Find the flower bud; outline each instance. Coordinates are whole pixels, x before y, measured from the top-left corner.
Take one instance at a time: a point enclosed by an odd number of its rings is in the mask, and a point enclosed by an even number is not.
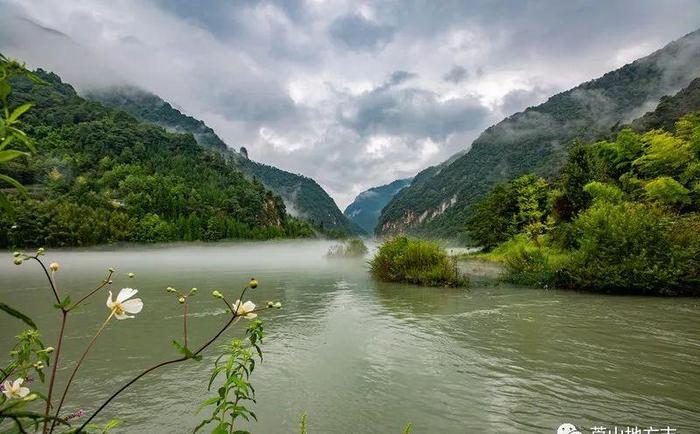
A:
[[[177,292],[175,288],[171,287],[167,287],[166,290],[166,291],[170,293],[174,293]]]
[[[279,308],[277,309],[282,308],[282,306],[281,302],[277,302],[275,303],[274,303],[273,307],[277,308]]]
[[[56,272],[60,269],[60,267],[59,263],[55,262],[52,262],[49,266],[49,269],[50,267],[51,271]]]
[[[212,292],[212,295],[217,298],[223,299],[224,298],[222,293],[217,290],[216,290]]]
[[[257,279],[256,281],[255,278],[251,278],[248,284],[249,287],[255,289],[258,285]]]
[[[42,361],[39,361],[35,363],[34,362],[33,366],[35,369],[40,370],[44,368],[44,365]]]
[[[52,353],[54,351],[54,347],[46,347],[43,351],[48,354]]]
[[[16,252],[13,252],[13,257],[19,257],[21,254],[22,253],[18,251],[14,251]]]
[[[113,273],[115,272],[115,269],[113,267],[109,267],[108,270],[108,272]]]
[[[45,251],[46,250],[42,247],[37,250],[37,256],[42,255],[44,255]]]
[[[270,301],[267,302],[267,307],[270,308],[274,307],[274,302]]]
[[[133,272],[129,272],[131,273],[128,273],[128,277],[131,278],[135,277],[135,274]]]
[[[21,265],[23,263],[23,259],[21,258],[15,258],[14,261],[13,261],[15,265]]]
[[[185,302],[185,297],[182,297],[182,296],[178,298],[178,302],[181,304],[184,304]]]
[[[109,279],[107,283],[111,285],[112,283],[113,285],[113,280],[110,279],[110,281]]]
[[[195,287],[193,287],[192,289],[191,287],[191,291],[190,289],[189,295],[195,295],[198,291],[199,290]]]

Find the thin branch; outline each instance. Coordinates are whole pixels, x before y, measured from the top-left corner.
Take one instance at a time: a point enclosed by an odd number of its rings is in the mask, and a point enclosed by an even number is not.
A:
[[[42,261],[36,256],[29,256],[30,259],[34,259],[40,264],[46,276],[56,300],[60,306],[61,302],[57,288],[48,270]],[[62,307],[61,310],[65,312],[65,308]]]
[[[115,310],[113,310],[98,330],[77,362],[67,382],[63,393],[55,413],[54,420],[48,433],[52,433],[54,429],[56,421],[59,417],[60,411],[65,401],[68,392],[74,378],[83,361],[101,333],[115,314]]]
[[[188,301],[186,296],[185,298],[184,305],[183,309],[184,309],[183,321],[184,325],[183,327],[184,329],[184,347],[188,349],[188,331],[187,327],[188,305]]]
[[[149,373],[162,367],[169,365],[186,361],[197,356],[212,344],[240,317],[230,304],[224,298],[224,301],[232,312],[230,319],[226,323],[216,334],[189,356],[185,356],[161,362],[146,369],[130,380],[111,395],[110,395],[75,432],[75,434],[80,434],[94,418],[109,405],[109,403],[124,391],[143,377]],[[241,292],[239,300],[241,301],[247,289],[247,285]],[[257,309],[257,311],[265,310],[266,308]]]
[[[114,272],[109,270],[107,277],[103,280],[101,284],[94,289],[88,293],[75,303],[71,305],[68,310],[76,309],[75,308],[88,298],[94,294],[101,289],[110,284],[111,278]]]

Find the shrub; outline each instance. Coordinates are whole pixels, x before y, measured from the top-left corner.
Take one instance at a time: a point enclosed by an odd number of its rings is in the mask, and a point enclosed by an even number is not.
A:
[[[362,257],[368,253],[368,249],[362,240],[358,238],[354,238],[349,240],[348,240],[343,244],[337,244],[330,247],[327,254],[328,257],[343,257],[347,258],[354,257]]]
[[[402,282],[430,286],[464,287],[468,285],[468,278],[459,271],[455,261],[447,255],[445,251],[437,243],[399,236],[384,242],[375,256],[370,263],[372,275],[378,279],[391,282]]]
[[[700,235],[698,231],[700,224],[697,217],[681,218],[668,214],[655,205],[625,202],[618,205],[600,202],[582,213],[575,222],[579,247],[572,255],[572,259],[565,267],[564,274],[568,284],[576,288],[613,293],[654,294],[676,294],[697,292],[698,272],[697,272]]]
[[[555,248],[547,246],[541,243],[536,243],[526,236],[519,235],[498,247],[493,253],[502,260],[506,268],[504,279],[520,285],[543,287],[553,287],[557,282],[560,271],[569,258],[568,254]]]

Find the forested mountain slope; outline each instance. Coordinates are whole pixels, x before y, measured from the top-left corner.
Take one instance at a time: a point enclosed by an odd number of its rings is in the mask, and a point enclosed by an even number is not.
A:
[[[363,232],[360,228],[346,218],[329,195],[313,179],[250,160],[244,155],[227,146],[216,134],[213,130],[201,121],[184,114],[156,95],[133,87],[119,86],[88,92],[86,97],[100,102],[108,106],[121,109],[144,121],[154,123],[172,131],[191,133],[200,144],[220,152],[243,172],[258,179],[268,188],[283,198],[290,214],[306,220],[325,233],[332,235],[338,235]]]
[[[394,195],[411,183],[411,179],[401,179],[382,186],[371,188],[359,194],[349,206],[345,209],[344,213],[346,217],[359,226],[368,234],[373,234],[380,214],[382,210]]]
[[[38,152],[27,158],[19,158],[4,166],[6,173],[30,188],[31,194],[28,198],[13,194],[14,212],[0,212],[0,247],[19,245],[40,246],[83,245],[123,241],[214,240],[228,238],[263,238],[313,235],[310,226],[287,215],[282,199],[265,188],[262,183],[249,180],[230,162],[217,153],[204,149],[188,134],[169,133],[160,127],[140,121],[126,113],[80,97],[70,85],[63,83],[57,75],[39,70],[36,74],[47,83],[42,86],[20,77],[13,81],[9,104],[14,107],[29,101],[34,106],[22,116],[22,129],[35,141]]]
[[[553,175],[562,166],[567,150],[576,138],[589,141],[609,132],[619,124],[628,122],[643,113],[646,108],[655,106],[662,96],[679,90],[700,74],[700,32],[696,31],[670,44],[650,55],[553,97],[544,103],[513,115],[484,131],[472,144],[468,152],[450,164],[428,168],[417,176],[412,185],[404,189],[392,199],[380,216],[378,229],[379,233],[411,232],[450,237],[459,235],[472,205],[496,184],[525,173],[534,173],[545,176]]]

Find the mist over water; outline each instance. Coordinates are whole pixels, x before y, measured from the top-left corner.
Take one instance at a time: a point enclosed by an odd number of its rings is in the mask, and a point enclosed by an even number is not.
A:
[[[700,300],[604,296],[584,293],[528,289],[477,281],[472,290],[436,289],[373,282],[367,273],[365,260],[326,259],[325,254],[332,241],[287,241],[256,243],[195,244],[48,251],[47,259],[60,261],[59,283],[64,293],[81,294],[97,285],[111,265],[119,270],[112,291],[128,286],[138,288],[146,306],[135,320],[112,321],[80,371],[72,389],[81,401],[67,400],[67,412],[80,407],[89,411],[138,370],[177,354],[169,342],[181,338],[181,307],[164,287],[199,288],[199,294],[191,300],[190,342],[202,342],[227,318],[223,304],[209,295],[216,288],[233,300],[251,276],[259,279],[260,287],[248,293],[255,303],[280,300],[284,309],[265,312],[265,358],[252,377],[259,403],[253,408],[261,421],[250,426],[253,432],[271,434],[296,432],[301,412],[308,413],[309,433],[397,433],[410,421],[416,433],[553,433],[563,421],[581,426],[673,426],[680,433],[700,431],[700,398],[697,381],[700,370]],[[188,362],[150,374],[116,401],[104,415],[125,420],[118,433],[188,433],[207,414],[195,415],[195,403],[207,397],[206,384],[215,352],[211,349],[202,362]],[[46,334],[59,322],[51,295],[35,263],[13,266],[10,253],[0,263],[0,295],[18,309],[30,314]],[[60,377],[69,375],[71,364],[107,315],[107,289],[71,315]],[[5,315],[0,316],[0,346],[8,349],[21,324]],[[228,332],[220,344],[240,334],[240,327]],[[46,335],[45,343],[51,345],[55,336]],[[126,272],[136,272],[135,279],[127,279]]]

